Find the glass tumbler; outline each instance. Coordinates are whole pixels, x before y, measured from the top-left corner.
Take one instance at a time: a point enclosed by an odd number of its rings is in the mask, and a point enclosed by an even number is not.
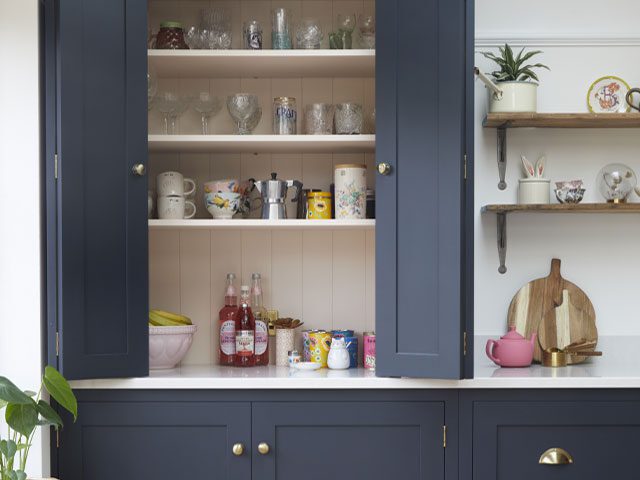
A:
[[[283,8],[278,8],[273,11],[272,18],[272,49],[277,50],[292,49],[292,44],[289,26],[289,13],[287,9]]]
[[[361,134],[363,126],[363,110],[362,105],[355,103],[342,103],[336,105],[334,117],[335,128],[336,134]]]
[[[320,49],[321,43],[323,39],[323,34],[318,21],[311,18],[307,18],[302,20],[298,26],[296,33],[297,45],[297,49]]]
[[[334,109],[331,104],[323,103],[313,103],[315,104],[310,104],[305,107],[305,133],[312,135],[329,135],[333,133],[333,125]]]

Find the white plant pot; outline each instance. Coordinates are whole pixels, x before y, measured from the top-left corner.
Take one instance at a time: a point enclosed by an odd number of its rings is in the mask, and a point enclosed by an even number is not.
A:
[[[489,90],[490,102],[490,113],[513,113],[518,112],[529,113],[533,113],[537,112],[537,94],[538,84],[533,82],[510,82],[503,82],[497,83],[498,88],[503,92],[501,98]]]
[[[550,180],[541,178],[527,178],[523,179],[519,179],[518,200],[518,204],[546,204],[550,203]]]

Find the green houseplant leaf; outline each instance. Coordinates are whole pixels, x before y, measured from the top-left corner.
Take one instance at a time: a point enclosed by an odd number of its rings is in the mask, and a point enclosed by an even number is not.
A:
[[[56,411],[47,403],[43,400],[39,400],[37,407],[38,412],[42,418],[38,423],[40,425],[52,425],[57,429],[63,425],[62,420]]]
[[[481,52],[484,57],[494,62],[500,69],[489,73],[494,77],[497,82],[538,80],[537,74],[532,70],[535,68],[542,68],[550,70],[547,66],[539,63],[531,65],[523,65],[526,61],[543,52],[538,50],[526,52],[524,47],[515,57],[512,49],[507,43],[503,46],[499,47],[499,55],[489,52]]]
[[[31,404],[15,404],[11,403],[7,406],[5,414],[5,419],[9,427],[28,438],[38,424],[38,414],[35,403],[31,399]]]
[[[77,401],[69,384],[63,376],[54,368],[50,366],[46,366],[43,381],[44,386],[54,400],[73,415],[75,421],[77,418]]]
[[[3,457],[9,461],[14,457],[18,449],[16,443],[12,440],[2,440],[0,443],[0,453]]]
[[[8,379],[6,377],[0,376],[0,400],[4,401],[6,406],[7,403],[20,404],[28,404],[33,402],[31,398],[23,392],[17,387]]]

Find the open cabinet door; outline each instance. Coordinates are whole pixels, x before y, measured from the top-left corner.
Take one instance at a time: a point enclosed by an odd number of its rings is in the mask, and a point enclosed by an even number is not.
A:
[[[376,0],[378,25],[376,47],[376,156],[379,172],[376,183],[376,283],[377,375],[442,378],[460,378],[465,376],[464,341],[465,324],[470,321],[472,274],[472,218],[465,204],[471,192],[472,177],[465,179],[465,161],[471,162],[472,138],[472,108],[466,85],[473,80],[468,44],[473,35],[472,8],[463,0]]]
[[[45,81],[49,87],[55,82],[55,89],[45,88],[46,93],[55,95],[55,121],[47,120],[46,129],[56,131],[54,157],[45,159],[48,165],[57,158],[57,167],[47,170],[46,182],[54,185],[55,196],[48,196],[48,209],[47,229],[48,255],[55,255],[55,262],[48,261],[48,269],[55,268],[55,275],[47,275],[47,295],[56,299],[55,319],[48,318],[49,329],[56,328],[58,336],[58,366],[68,379],[143,376],[148,374],[148,261],[146,196],[147,177],[133,173],[134,164],[147,164],[146,34],[146,0],[58,0],[44,22],[55,22],[55,46],[47,44],[45,56],[55,55],[55,77],[51,73],[51,62],[46,62]],[[47,153],[51,152],[51,140],[47,134]]]

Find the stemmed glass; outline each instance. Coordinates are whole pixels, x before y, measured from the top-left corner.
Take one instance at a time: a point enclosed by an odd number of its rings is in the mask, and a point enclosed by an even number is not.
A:
[[[148,93],[148,110],[151,110],[153,101],[157,93],[158,84],[157,77],[156,73],[154,68],[149,64],[147,73]]]
[[[337,18],[338,30],[338,35],[342,42],[342,49],[352,49],[352,33],[355,28],[356,24],[356,18],[355,14],[339,14]]]
[[[189,105],[189,101],[187,97],[180,96],[171,92],[161,92],[156,96],[154,103],[163,116],[164,134],[176,134],[176,119],[185,112]]]
[[[208,92],[202,92],[193,100],[193,107],[197,112],[201,114],[202,128],[202,134],[205,135],[209,134],[209,119],[216,116],[220,111],[222,107],[222,103],[220,99],[212,95]]]
[[[235,120],[239,134],[243,135],[250,134],[257,126],[262,116],[262,112],[257,95],[245,93],[238,93],[227,98],[227,108],[231,117]]]
[[[375,17],[372,15],[360,15],[358,24],[360,35],[360,42],[362,48],[371,49],[375,49]]]

